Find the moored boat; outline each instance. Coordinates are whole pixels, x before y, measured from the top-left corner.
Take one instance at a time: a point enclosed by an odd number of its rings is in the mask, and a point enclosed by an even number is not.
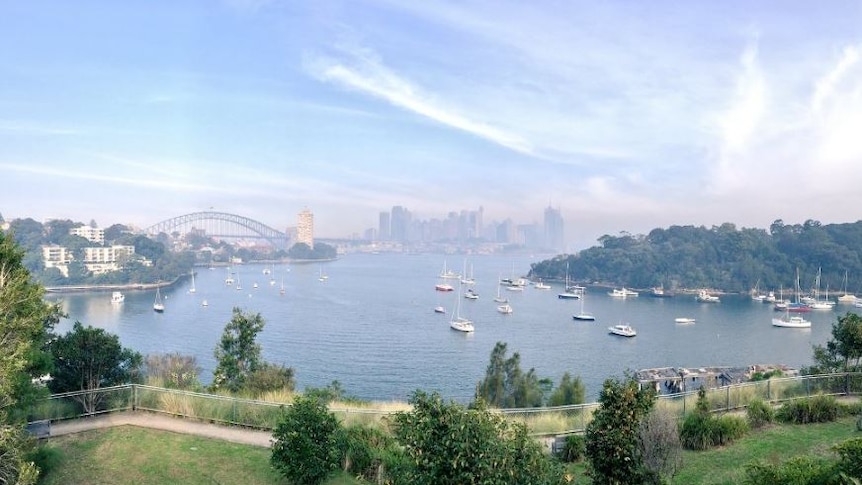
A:
[[[691,324],[696,322],[696,318],[684,317],[679,317],[674,319],[676,323],[685,324]]]
[[[807,320],[800,316],[793,316],[787,315],[782,318],[772,318],[772,325],[776,327],[793,328],[811,328],[811,322]]]
[[[630,325],[626,324],[618,324],[608,328],[610,333],[614,335],[622,336],[627,337],[632,337],[636,336],[636,332]]]
[[[500,313],[505,314],[509,314],[513,313],[513,310],[510,304],[506,303],[503,304],[498,306],[497,307],[497,311]]]
[[[112,293],[111,302],[114,303],[123,303],[125,299],[125,295],[122,292],[116,291]]]

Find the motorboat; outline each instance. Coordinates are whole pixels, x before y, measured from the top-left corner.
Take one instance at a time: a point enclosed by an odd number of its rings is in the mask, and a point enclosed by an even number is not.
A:
[[[705,290],[700,290],[696,297],[696,301],[704,303],[719,303],[721,299],[717,296],[711,295]]]
[[[509,314],[513,313],[513,309],[510,304],[506,303],[503,304],[498,306],[497,307],[497,311],[500,313],[505,314]]]
[[[468,299],[475,300],[479,299],[479,295],[471,289],[469,289],[465,292],[464,297]]]
[[[208,305],[208,301],[205,299],[204,299],[201,304],[203,307],[207,307]]]
[[[112,292],[111,303],[123,303],[125,299],[125,295],[118,291]]]
[[[811,328],[811,322],[802,318],[804,317],[794,315],[794,316],[787,315],[782,318],[772,318],[772,325],[776,327],[793,328]]]
[[[441,314],[445,314],[446,312],[445,308],[442,306],[438,306],[434,308],[434,312],[437,313]]]
[[[551,286],[544,283],[540,280],[534,284],[534,288],[537,289],[539,289],[546,290],[551,288]]]
[[[614,335],[622,336],[627,337],[632,337],[636,336],[636,332],[630,325],[626,324],[618,324],[608,328],[610,333]]]
[[[637,297],[639,296],[639,292],[631,290],[626,288],[622,288],[622,291],[625,293],[626,297]]]
[[[446,283],[440,283],[436,285],[435,286],[435,290],[438,291],[445,292],[449,292],[454,291],[454,288],[450,285]]]
[[[696,322],[696,318],[684,317],[679,317],[674,319],[675,323],[684,324],[692,324]]]
[[[611,292],[608,292],[608,295],[614,298],[624,299],[627,298],[627,294],[625,289],[618,289],[614,288]]]

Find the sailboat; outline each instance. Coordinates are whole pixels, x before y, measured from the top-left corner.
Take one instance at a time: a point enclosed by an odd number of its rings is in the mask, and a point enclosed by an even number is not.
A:
[[[461,298],[456,297],[455,311],[453,313],[450,322],[450,328],[459,332],[470,333],[474,332],[473,322],[466,318],[460,316],[460,304]],[[459,283],[459,294],[461,293]]]
[[[196,293],[195,281],[194,276],[194,272],[192,269],[191,274],[191,288],[189,289],[189,293]]]
[[[851,304],[855,303],[857,299],[855,295],[848,293],[847,289],[848,279],[848,274],[845,270],[844,282],[843,287],[844,285],[844,291],[842,296],[838,297],[838,303],[846,303]]]
[[[501,285],[498,285],[497,290],[497,295],[494,299],[495,302],[500,303],[508,303],[508,298],[502,297],[501,294],[500,289]],[[498,280],[500,280],[500,276],[498,274]]]
[[[164,312],[165,308],[165,307],[162,301],[159,288],[157,286],[156,290],[155,301],[154,299],[153,310],[156,312],[160,313]]]
[[[321,265],[320,270],[319,277],[319,281],[323,282],[327,280],[328,278],[329,277],[325,274],[324,273]]]
[[[565,287],[563,292],[558,294],[558,299],[577,299],[581,298],[581,294],[574,292],[569,283],[569,264],[567,261],[566,270],[566,274]]]
[[[573,315],[573,320],[584,321],[594,321],[596,320],[595,316],[590,313],[584,311],[584,307],[585,295],[581,295],[581,304],[580,313]]]
[[[280,290],[279,291],[280,295],[284,295],[285,294],[284,279],[282,278]]]

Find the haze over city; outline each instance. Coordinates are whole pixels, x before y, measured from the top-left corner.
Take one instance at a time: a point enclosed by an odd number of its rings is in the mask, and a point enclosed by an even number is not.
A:
[[[510,218],[523,223],[540,222],[545,206],[561,209],[570,248],[588,247],[602,234],[638,233],[673,224],[716,225],[725,222],[766,229],[773,220],[847,222],[859,219],[849,208],[862,204],[862,136],[862,4],[856,1],[726,2],[306,2],[231,0],[219,2],[5,2],[0,5],[0,212],[5,217],[56,218],[147,226],[176,215],[209,209],[244,215],[281,229],[296,224],[296,214],[306,206],[315,212],[315,233],[321,237],[344,237],[377,226],[379,213],[399,204],[421,218],[443,217],[447,212],[484,207],[486,222]]]

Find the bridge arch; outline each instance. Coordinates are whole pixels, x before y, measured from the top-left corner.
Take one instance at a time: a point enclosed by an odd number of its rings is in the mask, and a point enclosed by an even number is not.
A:
[[[176,231],[187,233],[193,229],[206,231],[206,236],[224,238],[249,238],[266,240],[279,249],[286,249],[288,235],[258,221],[239,215],[221,212],[203,211],[183,215],[164,220],[145,229],[146,233],[153,236],[163,232],[169,234]]]

